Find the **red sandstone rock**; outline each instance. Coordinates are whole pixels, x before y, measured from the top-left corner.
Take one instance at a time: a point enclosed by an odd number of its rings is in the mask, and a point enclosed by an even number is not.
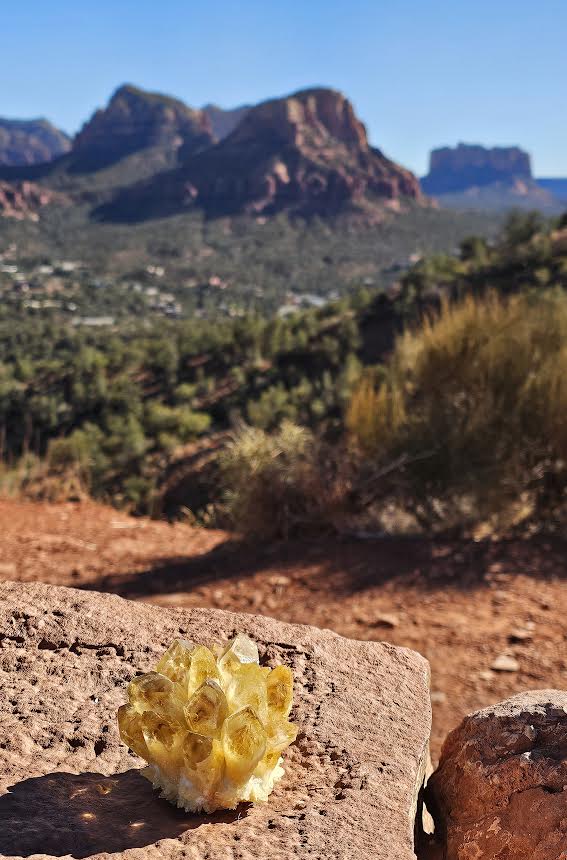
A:
[[[531,161],[528,153],[516,147],[502,147],[488,148],[477,145],[461,144],[453,148],[445,147],[431,151],[429,173],[423,180],[423,186],[427,193],[440,194],[503,182],[512,184],[519,179],[529,183],[532,179]]]
[[[328,89],[314,89],[299,92],[285,98],[270,100],[250,109],[232,133],[217,146],[198,155],[187,166],[187,171],[199,191],[199,200],[205,208],[222,210],[273,211],[285,208],[305,212],[334,212],[350,204],[359,205],[374,194],[384,202],[401,198],[422,199],[418,181],[411,173],[395,164],[369,145],[364,126],[356,116],[351,104],[341,93]]]
[[[466,717],[458,728],[449,735],[443,747],[439,766],[428,783],[427,800],[444,844],[446,860],[567,860],[567,692],[544,690],[520,694]]]
[[[424,774],[430,726],[427,661],[412,651],[380,643],[348,640],[327,631],[281,623],[267,618],[208,610],[166,610],[101,594],[37,584],[3,583],[0,587],[0,699],[3,713],[0,729],[0,849],[4,857],[41,856],[161,858],[227,858],[338,860],[412,860],[417,794]],[[147,670],[173,638],[180,635],[198,641],[228,638],[242,629],[258,640],[263,663],[291,665],[297,683],[292,719],[300,725],[300,736],[286,756],[286,774],[267,803],[209,816],[187,815],[157,797],[137,771],[142,763],[119,742],[115,716],[129,680],[138,672]]]
[[[185,160],[184,165],[122,194],[99,212],[103,217],[136,218],[174,213],[189,205],[196,205],[213,215],[247,213],[273,213],[285,210],[298,215],[328,214],[356,210],[375,218],[387,209],[398,210],[404,201],[424,202],[418,180],[411,172],[397,165],[368,143],[365,127],[356,116],[350,102],[339,92],[323,88],[301,91],[285,98],[269,100],[249,109],[234,130],[218,144],[193,154]]]
[[[159,146],[181,151],[188,155],[214,142],[209,117],[202,111],[192,109],[179,100],[157,93],[151,93],[129,85],[124,85],[114,93],[106,108],[96,111],[78,134],[73,143],[73,161],[79,164],[86,162],[91,168],[102,167],[141,149],[153,146]]]
[[[58,194],[29,181],[8,182],[0,180],[0,216],[13,218],[19,220],[39,220],[39,209],[57,200],[63,200],[62,195]]]

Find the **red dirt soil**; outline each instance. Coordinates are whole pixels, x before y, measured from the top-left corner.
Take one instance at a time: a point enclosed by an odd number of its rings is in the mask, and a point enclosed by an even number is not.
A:
[[[226,533],[131,517],[92,502],[58,504],[0,501],[0,579],[36,581],[118,593],[125,597],[170,606],[207,606],[269,615],[280,619],[330,628],[350,638],[384,640],[416,649],[430,660],[432,672],[433,729],[432,758],[437,758],[442,740],[464,714],[529,688],[567,687],[567,543],[554,540],[482,542],[404,539],[361,541],[321,538],[260,546],[243,543]],[[514,658],[510,672],[490,668],[503,653]]]

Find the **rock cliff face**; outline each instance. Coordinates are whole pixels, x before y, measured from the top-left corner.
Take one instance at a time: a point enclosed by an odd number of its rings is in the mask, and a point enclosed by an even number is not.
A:
[[[475,145],[460,144],[454,148],[445,147],[431,152],[429,174],[422,179],[422,187],[425,193],[435,197],[441,205],[448,208],[504,211],[512,208],[537,209],[547,214],[558,214],[565,206],[552,190],[533,179],[529,154],[516,147],[487,148]]]
[[[364,858],[370,860],[415,860],[413,832],[418,793],[424,775],[430,726],[427,662],[415,652],[381,643],[349,640],[327,631],[281,623],[268,618],[210,610],[164,609],[112,596],[39,584],[1,583],[0,588],[0,696],[3,706],[0,734],[0,856],[15,857],[137,858],[152,860],[213,857],[276,860],[330,858]],[[263,665],[285,664],[292,668],[296,679],[292,717],[301,732],[286,754],[286,773],[266,804],[247,805],[211,816],[187,814],[162,801],[138,772],[143,763],[119,741],[115,714],[131,678],[153,665],[166,646],[177,636],[206,644],[231,637],[240,630],[257,640]]]
[[[70,149],[71,139],[63,132],[44,119],[30,120],[12,120],[0,118],[0,166],[19,166],[46,163],[64,154]]]
[[[68,193],[91,194],[94,216],[106,220],[138,220],[178,213],[195,206],[210,216],[230,214],[273,214],[284,210],[297,215],[330,215],[342,212],[355,212],[376,221],[388,209],[397,211],[410,202],[425,203],[417,178],[369,145],[364,125],[357,117],[350,102],[341,93],[328,89],[308,89],[284,98],[269,100],[254,107],[224,111],[211,105],[202,110],[193,110],[178,100],[125,85],[116,91],[105,108],[97,111],[76,136],[69,154],[52,165],[0,166],[0,177],[9,181],[22,180],[39,181]],[[90,187],[87,174],[95,175]],[[83,174],[78,184],[74,176]]]
[[[475,187],[482,187],[497,183],[513,185],[519,180],[525,183],[532,180],[530,155],[517,147],[498,147],[489,149],[482,146],[461,144],[454,148],[447,147],[434,150],[430,157],[430,169],[428,175],[422,179],[422,187],[427,194],[436,195],[462,191]]]
[[[341,93],[328,89],[313,89],[299,92],[289,97],[267,101],[249,110],[235,129],[221,142],[188,158],[183,167],[123,195],[101,213],[103,217],[136,218],[168,214],[194,204],[210,215],[275,213],[283,210],[302,215],[327,215],[350,210],[363,211],[374,216],[387,208],[399,209],[403,201],[423,201],[419,183],[414,175],[388,159],[378,150],[369,145],[364,126],[356,116],[350,103]]]
[[[178,151],[181,158],[185,158],[214,141],[209,119],[204,112],[191,109],[182,102],[164,95],[147,92],[129,85],[124,85],[115,92],[106,108],[97,111],[77,135],[73,143],[73,159],[89,165],[94,169],[109,165],[130,154],[149,147],[163,147]]]
[[[339,92],[326,89],[300,91],[287,98],[271,100],[251,109],[231,134],[217,145],[193,158],[186,166],[186,179],[196,201],[206,209],[215,212],[245,211],[259,213],[289,209],[304,213],[332,213],[353,205],[359,206],[373,198],[383,203],[396,204],[402,198],[421,199],[419,182],[411,173],[395,164],[369,145],[364,126],[356,116],[350,102]]]
[[[28,220],[37,221],[39,217],[39,210],[43,207],[58,200],[63,200],[62,195],[58,194],[29,181],[13,182],[5,182],[0,179],[0,217],[6,217],[18,220]]]

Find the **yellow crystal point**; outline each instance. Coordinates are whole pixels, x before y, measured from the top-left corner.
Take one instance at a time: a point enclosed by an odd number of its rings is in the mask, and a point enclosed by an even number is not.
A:
[[[149,752],[143,735],[141,723],[141,716],[131,704],[124,704],[118,708],[118,718],[119,732],[122,739],[132,751],[142,758],[149,762]]]
[[[293,699],[293,675],[290,669],[284,665],[279,665],[269,673],[266,684],[268,704],[271,712],[287,718],[291,710]]]
[[[259,664],[259,658],[258,649],[256,643],[245,634],[238,634],[228,645],[218,662],[219,668],[223,671],[229,673],[236,667],[242,664],[251,663]]]
[[[214,809],[217,805],[214,798],[216,788],[222,779],[225,764],[221,743],[217,740],[189,732],[184,741],[184,761],[187,781],[199,789],[205,800],[204,806]]]
[[[262,721],[266,722],[268,714],[268,703],[266,679],[269,674],[269,669],[260,666],[255,663],[247,663],[235,666],[229,680],[226,685],[228,699],[230,703],[231,711],[239,710],[245,707],[250,707]]]
[[[210,679],[219,680],[220,676],[215,657],[213,653],[207,647],[201,646],[197,646],[193,652],[191,664],[187,678],[187,691],[189,696],[200,687],[206,680]]]
[[[192,656],[196,646],[188,640],[176,639],[163,655],[156,667],[156,672],[166,676],[173,682],[182,683],[191,666]]]
[[[207,679],[193,694],[184,708],[184,714],[188,728],[193,732],[210,737],[217,736],[220,732],[222,725],[228,714],[228,706],[226,697],[219,683],[213,679]]]
[[[256,767],[266,750],[266,730],[252,709],[247,707],[231,715],[225,722],[222,729],[222,742],[225,759],[227,774],[234,782],[238,783],[247,779],[249,775]]]
[[[210,756],[213,746],[213,739],[191,731],[185,736],[183,743],[183,750],[184,760],[188,769],[192,771],[196,770],[197,765]]]
[[[276,752],[280,754],[290,745],[296,740],[298,730],[296,725],[286,721],[281,722],[273,721],[267,725],[267,748],[269,752]]]
[[[145,711],[141,717],[142,732],[149,754],[149,761],[155,764],[163,771],[172,777],[178,777],[182,765],[183,741],[187,730],[180,730],[179,725],[151,711]]]
[[[157,672],[150,672],[133,679],[129,685],[128,692],[130,703],[140,713],[150,710],[157,714],[169,717],[178,723],[183,723],[183,716],[182,707],[175,684],[167,677]]]
[[[151,672],[135,677],[128,686],[128,695],[130,703],[140,714],[149,709],[158,713],[162,711],[167,712],[169,699],[173,692],[173,684],[171,680],[157,672]]]
[[[293,699],[293,677],[290,668],[279,666],[272,670],[260,666],[257,646],[246,634],[239,634],[224,647],[215,645],[210,648],[177,638],[161,658],[155,671],[134,678],[128,688],[129,702],[118,709],[118,722],[121,739],[149,764],[143,773],[168,800],[191,811],[233,808],[241,801],[266,801],[277,780],[283,776],[282,753],[296,739],[297,727],[288,721]]]

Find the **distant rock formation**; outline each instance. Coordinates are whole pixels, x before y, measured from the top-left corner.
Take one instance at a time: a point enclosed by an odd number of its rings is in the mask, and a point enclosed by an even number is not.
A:
[[[202,109],[209,119],[214,137],[218,140],[221,140],[228,136],[241,121],[251,108],[249,104],[230,109],[225,109],[213,104],[207,104]]]
[[[56,193],[29,181],[15,182],[7,182],[0,180],[0,217],[6,217],[18,220],[28,220],[37,221],[39,217],[39,210],[43,207],[58,200],[62,200],[62,195]]]
[[[433,150],[430,156],[430,169],[428,175],[422,179],[422,187],[427,194],[436,195],[464,191],[473,187],[482,187],[497,183],[504,183],[512,185],[518,180],[528,183],[532,181],[531,163],[529,154],[517,147],[504,147],[486,148],[482,146],[461,143],[455,148],[446,147]]]
[[[368,143],[365,127],[355,115],[352,105],[341,93],[328,89],[310,89],[283,98],[267,101],[249,110],[234,131],[219,143],[188,158],[183,166],[118,197],[115,202],[101,212],[103,217],[136,218],[172,213],[190,205],[197,205],[210,215],[237,214],[270,214],[285,210],[302,215],[320,214],[327,215],[354,209],[375,215],[385,209],[399,209],[403,201],[423,201],[418,180],[412,173],[391,161]]]
[[[0,118],[0,166],[16,166],[31,165],[49,162],[65,153],[70,149],[71,143],[70,137],[44,119],[22,120],[16,120]]]
[[[187,181],[196,189],[196,199],[206,210],[223,211],[273,212],[282,209],[324,213],[338,211],[346,206],[360,204],[372,194],[383,201],[396,202],[403,197],[420,200],[419,182],[412,174],[390,161],[368,144],[365,127],[356,116],[351,104],[341,93],[327,89],[313,89],[299,92],[289,97],[267,101],[250,110],[231,134],[217,145],[193,158],[186,166]]]
[[[209,118],[203,111],[195,110],[176,99],[165,95],[147,92],[131,85],[125,85],[117,89],[106,108],[97,110],[76,137],[73,143],[74,162],[79,161],[94,170],[113,163],[124,157],[149,147],[163,147],[176,150],[183,159],[214,142]]]
[[[434,150],[431,154],[429,174],[422,179],[422,187],[425,193],[438,199],[441,205],[456,209],[503,210],[512,208],[537,209],[551,214],[561,210],[561,204],[551,191],[533,179],[529,154],[518,147],[501,147],[489,148],[461,143],[454,148],[446,147]]]
[[[76,136],[69,154],[47,165],[0,166],[0,180],[37,182],[92,205],[94,216],[105,220],[132,221],[174,214],[195,206],[210,216],[230,214],[271,214],[283,211],[306,216],[351,212],[375,222],[388,210],[399,211],[409,203],[426,204],[416,177],[368,144],[366,130],[347,99],[337,91],[321,88],[304,90],[284,98],[272,99],[251,108],[243,107],[228,111],[209,105],[206,110],[195,110],[176,99],[125,85],[116,90],[105,109],[97,110]],[[216,142],[212,124],[221,140]]]

